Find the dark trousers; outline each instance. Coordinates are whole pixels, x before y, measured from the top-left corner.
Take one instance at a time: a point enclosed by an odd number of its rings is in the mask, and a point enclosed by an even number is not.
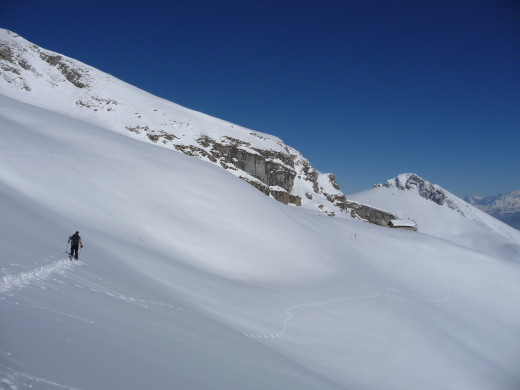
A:
[[[79,245],[71,245],[71,249],[70,254],[71,258],[73,255],[77,261],[78,257],[78,249]],[[74,255],[75,252],[75,257]]]

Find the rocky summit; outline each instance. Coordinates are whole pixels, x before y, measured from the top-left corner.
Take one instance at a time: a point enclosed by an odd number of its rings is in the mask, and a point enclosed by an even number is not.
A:
[[[381,187],[381,186],[389,188],[394,187],[400,190],[416,190],[421,197],[440,205],[445,204],[450,208],[464,215],[464,213],[461,208],[454,199],[447,194],[442,188],[422,178],[416,174],[410,173],[406,173],[400,175],[381,184],[377,184],[373,187]]]

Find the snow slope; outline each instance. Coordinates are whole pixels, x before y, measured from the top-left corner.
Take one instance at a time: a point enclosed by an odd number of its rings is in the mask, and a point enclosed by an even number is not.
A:
[[[349,219],[322,217],[318,212],[286,206],[271,199],[214,165],[108,130],[100,126],[0,95],[0,334],[0,385],[7,389],[140,389],[144,388],[213,389],[516,389],[520,383],[518,364],[520,358],[519,265],[502,259],[502,251],[492,254],[462,247],[430,234],[392,230]],[[77,228],[85,245],[76,264],[65,259],[66,238]]]
[[[398,176],[381,185],[376,185],[372,189],[356,194],[350,195],[349,199],[362,203],[387,210],[403,218],[414,220],[421,232],[476,250],[481,251],[506,259],[512,260],[520,263],[520,232],[471,205],[439,186],[431,183],[415,174],[407,173]]]

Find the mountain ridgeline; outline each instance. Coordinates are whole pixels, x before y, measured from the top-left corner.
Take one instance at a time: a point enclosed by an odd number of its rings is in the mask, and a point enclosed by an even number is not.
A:
[[[283,143],[279,138],[242,127],[183,107],[152,95],[103,72],[63,55],[49,51],[27,41],[15,33],[0,28],[0,66],[2,73],[0,80],[0,90],[7,96],[75,117],[130,136],[187,154],[220,166],[253,186],[263,193],[283,203],[317,210],[331,216],[343,213],[377,224],[385,226],[395,215],[369,206],[349,201],[341,190],[333,174],[325,174],[318,171],[298,151]]]

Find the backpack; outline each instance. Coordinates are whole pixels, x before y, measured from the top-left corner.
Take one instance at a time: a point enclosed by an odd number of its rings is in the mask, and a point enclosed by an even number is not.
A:
[[[71,245],[77,245],[79,244],[80,236],[75,234],[74,234],[70,237],[71,241]]]

